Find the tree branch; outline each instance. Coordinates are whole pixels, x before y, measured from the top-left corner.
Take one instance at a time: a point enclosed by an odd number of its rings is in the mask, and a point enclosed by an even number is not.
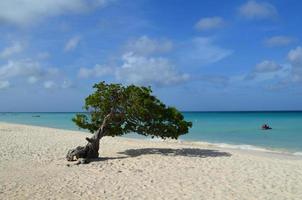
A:
[[[95,139],[99,140],[103,137],[105,136],[105,128],[109,120],[113,115],[114,114],[112,109],[111,112],[105,116],[104,120],[103,121],[101,126],[100,127],[95,133],[93,137]]]

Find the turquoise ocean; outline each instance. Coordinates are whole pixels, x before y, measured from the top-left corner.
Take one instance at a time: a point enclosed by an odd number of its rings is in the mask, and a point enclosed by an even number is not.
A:
[[[181,136],[179,140],[190,141],[198,141],[214,143],[221,146],[225,146],[235,148],[260,150],[265,149],[288,152],[298,155],[302,155],[302,112],[285,112],[280,112],[183,112],[186,120],[191,121],[193,125],[188,134]],[[77,113],[0,113],[0,122],[5,122],[32,125],[48,127],[71,130],[79,130],[70,119]],[[270,130],[261,130],[261,125],[265,123],[269,124],[274,129]],[[133,137],[142,138],[144,137],[133,134],[124,137]]]

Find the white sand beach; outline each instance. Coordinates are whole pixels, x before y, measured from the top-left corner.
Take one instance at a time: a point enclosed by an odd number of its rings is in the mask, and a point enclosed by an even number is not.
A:
[[[75,165],[67,166],[68,162],[64,158],[69,149],[86,143],[84,138],[88,133],[14,124],[0,123],[0,199],[147,199],[228,199],[232,200],[269,199],[277,200],[282,199],[302,199],[302,157],[262,152],[218,148],[208,144],[165,141],[154,141],[122,138],[118,137],[112,138],[104,138],[101,142],[100,159],[85,165]]]

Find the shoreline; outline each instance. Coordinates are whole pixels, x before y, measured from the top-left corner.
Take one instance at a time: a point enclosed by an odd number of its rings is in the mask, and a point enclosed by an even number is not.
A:
[[[124,137],[118,136],[116,138],[135,140],[141,141],[162,142],[168,142],[189,145],[199,146],[199,145],[211,147],[221,149],[232,150],[236,151],[249,152],[260,153],[264,154],[282,156],[290,158],[291,157],[299,159],[302,159],[302,151],[297,151],[293,152],[283,149],[270,148],[259,146],[244,144],[217,143],[212,142],[197,140],[181,140],[183,139],[174,140],[168,139],[164,140],[160,138],[153,138],[155,139],[147,138],[142,138],[128,137],[125,135]],[[10,125],[34,127],[51,129],[58,130],[76,132],[82,134],[91,134],[88,132],[86,132],[82,130],[74,130],[61,128],[57,128],[37,125],[31,125],[19,123],[13,123],[0,121],[0,125],[3,124],[8,124]]]
[[[116,137],[108,137],[115,139],[117,138],[122,140],[138,142],[145,142],[158,143],[177,144],[195,147],[205,147],[209,148],[222,150],[235,151],[243,153],[249,153],[254,155],[263,156],[270,156],[289,159],[302,159],[302,154],[295,152],[284,151],[278,150],[265,148],[257,146],[241,144],[237,145],[236,144],[220,143],[213,143],[205,141],[193,140],[182,140],[180,139],[176,140],[168,139],[164,140],[160,138],[153,138],[155,139],[147,138],[134,138],[125,136],[125,137],[118,136]],[[90,133],[85,131],[77,130],[64,129],[35,125],[31,125],[14,123],[4,122],[0,121],[0,125],[4,124],[15,126],[21,126],[32,128],[38,128],[70,132],[79,134],[83,137],[83,141],[85,141],[85,134],[90,136]]]
[[[75,162],[67,162],[65,156],[68,150],[77,146],[86,144],[85,137],[90,133],[32,126],[0,123],[0,199],[153,199],[207,199],[211,200],[232,199],[302,199],[302,182],[302,160],[297,157],[258,151],[241,150],[216,147],[207,143],[194,143],[170,140],[162,141],[136,139],[116,137],[104,137],[100,143],[100,158],[84,165],[74,165]]]

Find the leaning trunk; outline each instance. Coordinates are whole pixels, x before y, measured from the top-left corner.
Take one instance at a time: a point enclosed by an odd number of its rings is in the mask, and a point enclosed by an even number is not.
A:
[[[99,157],[99,152],[98,154],[99,148],[99,142],[101,138],[105,136],[105,128],[108,122],[108,120],[111,116],[112,114],[110,113],[105,117],[101,126],[93,135],[91,138],[86,137],[86,140],[89,142],[85,145],[87,146],[79,146],[74,149],[69,150],[66,156],[66,159],[69,161],[74,161],[79,159],[82,158],[84,162],[85,163],[89,161],[89,159],[94,159]]]

